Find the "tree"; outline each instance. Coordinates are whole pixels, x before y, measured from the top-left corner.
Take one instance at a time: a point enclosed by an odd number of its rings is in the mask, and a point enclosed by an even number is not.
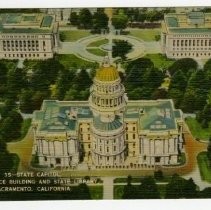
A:
[[[73,80],[73,85],[72,87],[78,91],[81,91],[87,89],[85,88],[90,88],[90,87],[92,83],[92,81],[89,75],[86,70],[86,69],[83,68],[79,73],[77,73]]]
[[[79,184],[75,190],[75,191],[72,196],[73,196],[73,200],[74,199],[86,200],[91,199],[91,196],[88,186],[84,183],[80,184]]]
[[[91,29],[92,27],[93,22],[93,18],[91,12],[90,13],[89,9],[83,8],[85,9],[81,9],[79,15],[79,21],[80,27],[87,29]]]
[[[201,70],[199,70],[197,71],[192,73],[192,74],[189,80],[188,84],[188,88],[198,88],[206,90],[209,90],[211,88],[211,84],[207,76],[205,71]]]
[[[5,64],[1,62],[0,63],[0,97],[4,97],[5,95],[6,90],[7,78],[7,74],[8,70]]]
[[[171,180],[168,185],[167,183],[166,189],[166,193],[165,198],[173,199],[182,198],[197,198],[198,196],[197,186],[191,178],[188,180],[185,179],[176,174],[172,176]]]
[[[26,73],[24,69],[14,68],[16,69],[10,69],[9,73],[8,71],[7,86],[7,93],[6,95],[8,99],[18,99],[19,94],[20,94],[22,89],[24,89],[27,85]]]
[[[127,27],[128,19],[127,15],[125,15],[123,10],[119,10],[119,13],[115,15],[113,15],[112,20],[112,24],[115,28],[116,29],[118,30],[119,29],[121,30],[126,28]]]
[[[143,83],[144,87],[148,87],[153,89],[158,88],[161,84],[164,78],[164,76],[163,72],[158,70],[159,69],[153,68],[151,68],[147,71],[146,71],[143,77],[144,82]]]
[[[121,40],[114,40],[114,45],[112,47],[112,57],[119,57],[123,60],[127,59],[126,58],[126,53],[127,55],[132,48],[132,45],[129,43],[127,42],[129,41]]]
[[[198,112],[196,118],[199,123],[201,123],[203,128],[207,128],[209,127],[209,123],[211,120],[211,104],[206,104],[203,109],[203,110]]]
[[[9,99],[5,100],[5,102],[2,108],[1,109],[0,113],[1,113],[2,118],[5,118],[9,115],[10,111],[14,110],[18,107],[17,106],[16,102],[12,99]]]
[[[63,70],[64,68],[64,66],[63,65],[59,63],[59,61],[53,58],[52,59],[48,59],[43,61],[39,61],[33,68],[33,73],[30,82],[30,84],[32,88],[32,90],[37,91],[48,92],[46,93],[50,94],[49,88],[51,84],[55,84],[57,78],[58,72]]]
[[[133,177],[129,176],[127,178],[127,185],[124,186],[123,192],[122,199],[136,199],[137,197],[137,190],[136,186],[134,186],[131,184],[132,178]]]
[[[139,13],[136,19],[138,19],[136,20],[143,23],[146,19],[147,16],[145,12],[143,11]]]
[[[211,59],[209,59],[209,61],[208,59],[204,65],[204,71],[209,72],[211,71]]]
[[[183,95],[184,95],[183,91],[175,88],[173,88],[169,90],[168,95],[169,98],[173,99],[175,107],[178,108],[179,108],[183,99]]]
[[[71,87],[73,84],[73,79],[76,75],[74,70],[70,70],[64,69],[60,71],[56,82],[57,96],[59,100],[63,100],[66,93]]]
[[[66,93],[64,99],[65,100],[78,100],[79,94],[77,90],[70,88]]]
[[[156,100],[157,99],[166,99],[167,98],[168,92],[163,88],[158,88],[160,89],[156,89],[152,94],[152,99]]]
[[[76,12],[72,12],[70,15],[70,23],[75,26],[78,26],[79,22],[79,17],[77,13]]]
[[[108,17],[104,12],[103,10],[98,10],[95,14],[94,12],[93,19],[93,28],[96,32],[100,32],[101,29],[107,29],[108,27],[108,22],[109,18]]]
[[[179,70],[175,72],[171,78],[170,85],[169,84],[169,89],[174,89],[174,88],[179,90],[184,91],[187,85],[187,78],[183,72],[184,71]]]
[[[162,170],[156,170],[158,171],[154,171],[154,178],[157,180],[162,180],[163,178],[163,174]]]
[[[132,68],[133,69],[146,69],[146,70],[151,68],[154,67],[154,63],[148,58],[139,58],[137,59],[132,61],[128,63],[128,65],[126,67],[126,73],[129,74]]]
[[[199,198],[203,198],[203,199],[207,198],[211,198],[211,187],[208,187],[206,188],[201,191],[200,190],[199,197]]]
[[[162,11],[152,10],[153,11],[149,11],[148,10],[147,15],[146,17],[147,21],[152,22],[157,21],[163,19],[164,15]]]
[[[33,104],[32,98],[34,94],[35,93],[31,90],[23,90],[20,96],[20,108],[21,112],[26,113],[32,113],[34,109]]]
[[[160,198],[160,194],[158,190],[157,186],[154,179],[151,177],[146,177],[141,180],[141,184],[138,189],[138,199],[156,199]]]
[[[140,58],[136,60],[129,63],[126,67],[126,73],[125,84],[126,90],[130,99],[136,100],[139,99],[151,99],[153,96],[154,91],[160,86],[163,80],[164,76],[163,72],[155,68],[154,65],[150,59],[146,58]]]
[[[1,135],[0,136],[0,167],[1,165],[0,170],[0,177],[5,177],[4,174],[6,172],[10,172],[13,166],[13,160],[12,156],[8,153],[6,146],[6,144]]]
[[[210,136],[209,141],[207,149],[207,156],[209,163],[209,167],[211,167],[211,138]]]
[[[187,89],[184,95],[184,96],[181,106],[182,110],[187,113],[193,113],[195,109],[195,101],[197,100],[196,98],[195,91],[192,89]]]
[[[48,96],[47,92],[40,91],[36,91],[36,93],[35,91],[32,98],[33,106],[33,110],[40,110],[40,108],[43,102],[43,100],[47,100],[49,96]]]
[[[171,75],[175,75],[173,74],[179,70],[181,70],[186,76],[190,70],[196,70],[198,68],[198,64],[197,63],[194,59],[190,58],[183,58],[181,59],[180,59],[175,62],[169,67],[169,71]]]
[[[0,133],[0,134],[5,141],[9,141],[14,140],[20,137],[21,135],[21,128],[23,120],[21,115],[17,112],[15,111],[11,111],[8,116],[9,117],[4,118],[1,124]]]

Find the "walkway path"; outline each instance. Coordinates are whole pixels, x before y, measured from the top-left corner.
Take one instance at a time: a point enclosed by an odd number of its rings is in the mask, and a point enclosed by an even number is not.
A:
[[[163,171],[167,173],[170,172],[170,174],[175,173],[177,173],[181,175],[189,174],[193,172],[197,167],[197,155],[201,152],[206,150],[207,148],[207,144],[197,141],[194,138],[190,132],[187,125],[185,125],[185,131],[184,135],[185,139],[185,145],[186,159],[186,163],[184,166],[176,167],[165,167]]]
[[[109,200],[113,199],[113,184],[114,186],[113,182],[114,178],[112,177],[104,177],[102,178],[103,182],[103,199]]]
[[[101,63],[103,61],[104,57],[95,55],[87,51],[86,49],[88,45],[89,44],[98,40],[105,39],[105,38],[110,39],[116,39],[123,40],[127,41],[133,45],[133,50],[129,53],[127,54],[127,58],[132,60],[143,56],[148,53],[150,54],[155,53],[161,53],[161,50],[159,42],[151,41],[153,42],[145,42],[142,40],[132,36],[108,34],[109,35],[92,35],[81,39],[75,42],[60,42],[60,48],[58,52],[60,54],[74,54],[79,57],[95,62],[99,62]]]

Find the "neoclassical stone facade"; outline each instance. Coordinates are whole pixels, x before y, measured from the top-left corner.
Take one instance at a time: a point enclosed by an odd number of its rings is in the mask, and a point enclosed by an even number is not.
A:
[[[183,119],[181,110],[175,110],[172,100],[145,100],[131,101],[127,98],[124,87],[121,82],[117,69],[111,65],[106,61],[97,71],[90,90],[90,96],[88,101],[62,101],[48,100],[44,101],[40,111],[35,111],[33,119],[34,141],[33,154],[38,157],[40,165],[51,167],[77,168],[85,164],[91,168],[129,166],[137,165],[138,166],[174,165],[178,164],[179,153],[183,152],[183,140],[182,136],[183,130]]]
[[[46,15],[41,13],[31,14],[25,14],[13,13],[11,14],[8,13],[4,14],[0,14],[0,58],[11,59],[45,59],[52,58],[57,49],[58,45],[58,24],[55,20],[55,17],[51,15]]]
[[[163,53],[169,58],[182,58],[187,57],[194,58],[207,59],[211,57],[211,13],[193,12],[183,13],[169,14],[165,15],[164,20],[162,23],[161,41],[162,49]]]

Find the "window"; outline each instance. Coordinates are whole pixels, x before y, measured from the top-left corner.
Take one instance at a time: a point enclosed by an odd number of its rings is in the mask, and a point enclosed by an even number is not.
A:
[[[126,140],[128,140],[128,134],[126,134]]]
[[[45,155],[44,157],[44,161],[47,161],[47,157]]]
[[[155,162],[158,163],[160,162],[161,157],[155,157]]]
[[[109,152],[109,147],[107,147],[107,152]]]
[[[135,131],[135,125],[133,128],[133,131]]]
[[[173,46],[175,46],[175,40],[173,40]]]
[[[135,148],[135,143],[133,143],[133,148]]]
[[[135,139],[135,134],[133,134],[133,139]]]
[[[114,146],[114,151],[116,151],[116,146]]]
[[[56,164],[61,164],[61,158],[56,158]]]
[[[90,149],[90,144],[88,144],[88,148]]]

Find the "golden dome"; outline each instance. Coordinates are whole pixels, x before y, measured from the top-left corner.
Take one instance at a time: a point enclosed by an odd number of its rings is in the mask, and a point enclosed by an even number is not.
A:
[[[106,81],[104,82],[109,81],[107,82],[111,81],[114,81],[118,79],[119,78],[119,74],[116,68],[112,66],[102,66],[97,70],[96,75],[96,79],[100,80],[101,81]]]

